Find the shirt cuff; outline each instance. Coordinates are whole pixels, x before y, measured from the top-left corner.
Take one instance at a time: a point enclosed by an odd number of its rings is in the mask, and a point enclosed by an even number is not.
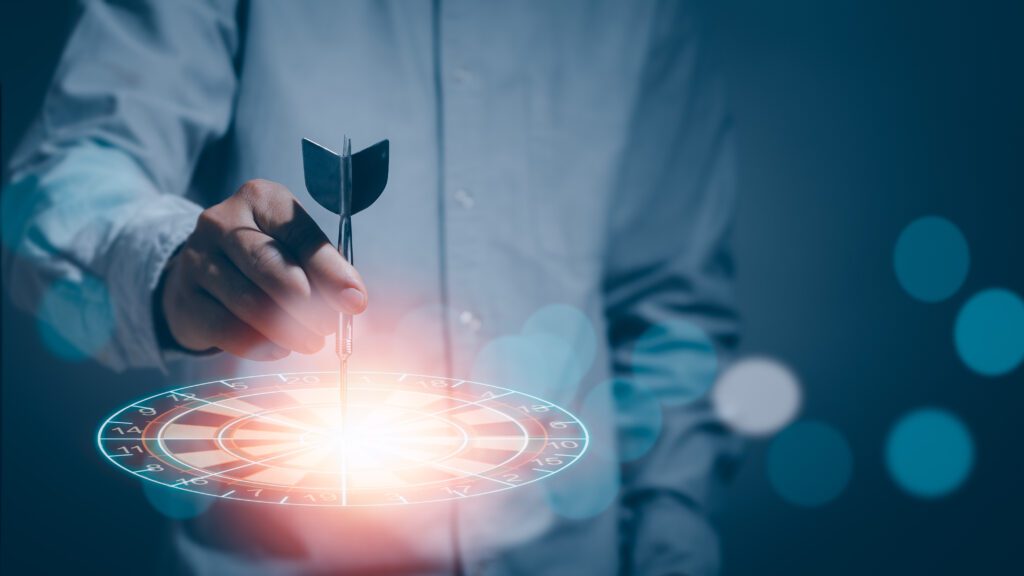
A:
[[[118,321],[116,340],[122,362],[110,362],[116,368],[156,367],[166,373],[168,361],[174,358],[173,352],[163,350],[158,341],[152,312],[153,296],[167,262],[193,231],[202,208],[180,196],[158,195],[126,225],[113,249],[108,281]]]

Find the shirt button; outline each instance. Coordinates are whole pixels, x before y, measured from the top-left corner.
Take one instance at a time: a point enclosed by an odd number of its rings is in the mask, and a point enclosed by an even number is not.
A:
[[[463,188],[458,188],[453,194],[455,200],[465,209],[470,209],[475,205],[475,200],[472,194],[467,190]]]
[[[482,324],[481,320],[472,311],[464,310],[459,315],[459,322],[473,332],[477,332],[481,328]]]

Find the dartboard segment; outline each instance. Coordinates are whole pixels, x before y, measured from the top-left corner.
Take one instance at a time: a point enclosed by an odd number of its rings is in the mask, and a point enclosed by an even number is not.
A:
[[[289,505],[322,506],[384,506],[459,499],[506,490],[548,477],[568,467],[587,451],[588,435],[585,426],[567,410],[528,394],[476,382],[399,373],[359,372],[350,374],[348,421],[343,424],[339,403],[337,372],[312,372],[265,375],[207,382],[154,395],[123,408],[103,423],[98,434],[99,449],[117,466],[141,478],[178,489],[229,499]]]

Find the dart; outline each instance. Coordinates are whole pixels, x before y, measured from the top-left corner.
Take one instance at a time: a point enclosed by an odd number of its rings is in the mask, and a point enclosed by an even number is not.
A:
[[[340,253],[349,263],[353,263],[352,232],[351,217],[374,203],[379,197],[387,184],[389,161],[389,140],[383,140],[353,155],[350,138],[344,137],[341,155],[309,139],[302,140],[303,168],[306,188],[310,194],[321,206],[339,215],[339,225],[337,246]],[[343,421],[347,419],[348,360],[353,351],[352,314],[340,313],[336,342],[336,352],[339,359],[339,382],[340,404]]]

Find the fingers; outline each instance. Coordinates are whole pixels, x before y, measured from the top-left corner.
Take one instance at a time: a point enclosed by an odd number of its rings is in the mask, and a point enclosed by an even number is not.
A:
[[[337,314],[312,287],[306,273],[280,242],[256,230],[240,228],[230,233],[225,239],[222,246],[227,257],[243,274],[278,306],[309,329],[323,335],[331,333],[335,326]]]
[[[171,326],[172,334],[181,345],[191,350],[205,350],[211,348],[218,348],[240,357],[259,361],[278,360],[288,355],[289,351],[270,342],[257,331],[242,321],[210,295],[200,290],[194,290],[181,299],[181,305],[174,310],[183,321]]]
[[[360,313],[366,306],[366,290],[356,270],[343,258],[287,189],[269,181],[250,181],[229,199],[204,211],[183,250],[170,263],[163,304],[167,324],[178,343],[192,351],[216,347],[246,358],[267,360],[285,357],[290,350],[312,353],[322,349],[325,336],[337,330],[337,312]]]
[[[310,329],[279,306],[266,293],[250,280],[223,255],[217,254],[209,257],[204,272],[198,275],[197,281],[200,286],[236,317],[259,332],[266,339],[283,348],[312,354],[324,346],[324,336],[335,329],[336,322],[332,316],[322,316],[315,321],[320,323],[317,332]]]
[[[251,207],[254,224],[264,233],[280,242],[295,259],[313,288],[322,293],[327,302],[337,310],[352,313],[361,313],[365,308],[367,303],[365,286],[355,268],[340,255],[314,221],[287,189],[273,182],[254,180],[244,185],[239,194],[248,201]]]

